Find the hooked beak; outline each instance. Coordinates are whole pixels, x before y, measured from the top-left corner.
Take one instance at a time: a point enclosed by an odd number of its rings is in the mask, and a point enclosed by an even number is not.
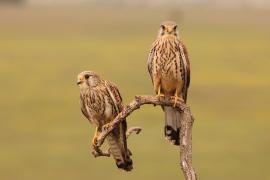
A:
[[[78,85],[82,83],[83,83],[83,78],[78,78],[76,85],[77,84]]]
[[[167,33],[170,34],[173,32],[173,28],[167,28]]]

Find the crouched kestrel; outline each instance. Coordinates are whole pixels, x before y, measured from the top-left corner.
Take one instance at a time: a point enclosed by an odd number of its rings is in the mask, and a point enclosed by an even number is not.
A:
[[[92,124],[96,126],[96,131],[94,137],[92,141],[92,145],[95,150],[96,147],[96,137],[101,131],[102,126],[112,121],[118,114],[123,109],[122,100],[121,96],[117,87],[112,83],[108,81],[104,80],[97,74],[91,71],[84,71],[79,74],[77,78],[77,83],[80,89],[80,96],[81,110],[84,115]],[[120,123],[118,127],[113,130],[106,138],[109,145],[109,152],[115,160],[118,168],[128,171],[132,170],[132,161],[130,157],[130,152],[127,148],[126,134],[127,126],[126,119]]]
[[[157,96],[165,96],[165,98],[172,98],[175,103],[179,100],[186,102],[187,98],[187,93],[190,82],[190,66],[186,47],[184,45],[180,40],[177,28],[177,24],[170,21],[168,21],[161,24],[159,32],[158,37],[153,44],[148,59],[148,70],[152,80],[154,87]],[[173,107],[163,107],[165,114],[165,131],[164,129],[165,136],[169,141],[176,145],[180,144],[179,134],[180,132],[180,113]]]

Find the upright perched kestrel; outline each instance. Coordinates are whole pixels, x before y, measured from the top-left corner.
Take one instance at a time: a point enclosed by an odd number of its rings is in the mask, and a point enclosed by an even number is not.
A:
[[[77,83],[80,89],[80,96],[81,110],[84,115],[90,122],[96,126],[96,129],[94,137],[92,141],[92,145],[95,150],[96,147],[96,137],[101,131],[102,126],[112,121],[118,114],[123,109],[122,100],[121,96],[117,87],[112,83],[108,81],[104,80],[97,74],[91,71],[84,71],[79,74],[77,78]],[[115,128],[106,138],[108,142],[109,146],[109,153],[112,155],[116,162],[117,167],[128,171],[132,170],[132,161],[130,157],[131,154],[127,148],[126,134],[127,126],[126,119],[119,124],[119,127]]]
[[[188,57],[187,50],[183,43],[181,42],[178,34],[177,25],[175,22],[167,21],[161,24],[159,32],[158,37],[153,44],[148,59],[148,70],[152,80],[154,87],[157,96],[165,96],[165,98],[173,98],[175,103],[179,100],[186,102],[187,98],[187,93],[190,82],[190,65]],[[173,107],[163,107],[165,114],[165,137],[175,145],[179,145],[180,143],[179,137],[180,129],[180,113]]]

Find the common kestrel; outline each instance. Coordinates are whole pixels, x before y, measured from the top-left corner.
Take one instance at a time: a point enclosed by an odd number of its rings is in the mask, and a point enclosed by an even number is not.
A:
[[[190,65],[186,48],[179,38],[176,22],[167,21],[161,24],[157,39],[155,41],[152,46],[148,59],[148,70],[152,80],[154,87],[155,93],[159,96],[165,96],[165,98],[173,98],[175,105],[178,100],[183,100],[185,103],[187,99],[187,93],[190,82]],[[173,107],[163,107],[165,114],[165,138],[171,142],[176,145],[180,144],[179,136],[180,130],[180,113]]]
[[[96,128],[95,134],[92,143],[92,147],[97,150],[96,144],[96,140],[97,136],[101,131],[102,126],[112,121],[118,114],[123,108],[121,96],[117,87],[112,83],[108,81],[102,79],[99,75],[94,72],[90,71],[83,71],[78,75],[77,80],[77,84],[80,89],[80,98],[81,110],[84,115]],[[126,134],[127,128],[127,124],[126,119],[120,123],[118,127],[113,130],[106,138],[109,145],[109,152],[115,160],[118,168],[128,171],[132,170],[132,161],[130,157],[131,153],[127,148]]]

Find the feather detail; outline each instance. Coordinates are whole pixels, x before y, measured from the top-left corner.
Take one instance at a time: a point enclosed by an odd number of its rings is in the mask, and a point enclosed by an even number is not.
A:
[[[124,170],[129,171],[133,169],[132,163],[133,164],[131,159],[130,157],[130,153],[127,147],[126,133],[127,129],[127,124],[125,119],[124,121],[122,121],[118,128],[107,137],[110,148],[110,152],[114,158],[116,162],[117,167]],[[105,85],[108,92],[112,100],[117,113],[115,116],[119,114],[122,110],[123,108],[122,103],[122,99],[118,89],[117,88],[113,83],[106,81],[105,80]]]

